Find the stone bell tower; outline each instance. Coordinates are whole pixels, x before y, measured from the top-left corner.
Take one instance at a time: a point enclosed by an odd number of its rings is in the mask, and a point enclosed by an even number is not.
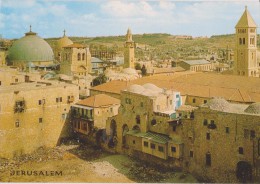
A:
[[[134,50],[135,44],[133,40],[132,39],[132,34],[130,28],[128,28],[126,36],[126,39],[124,51],[124,68],[133,68],[134,70],[135,66],[135,57]]]

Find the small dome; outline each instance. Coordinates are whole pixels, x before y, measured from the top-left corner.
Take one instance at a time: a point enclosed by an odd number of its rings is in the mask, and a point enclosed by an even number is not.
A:
[[[122,72],[129,75],[134,75],[138,74],[136,70],[131,68],[125,68],[125,70],[124,68]]]
[[[246,108],[244,112],[249,113],[256,114],[260,114],[260,102],[256,102],[258,103],[254,103],[250,105]]]
[[[61,50],[63,47],[73,44],[73,43],[67,36],[63,36],[62,38],[57,41],[57,49]]]
[[[137,93],[140,94],[145,90],[142,86],[135,84],[133,85],[132,85],[128,88],[128,92],[129,91],[133,93]]]
[[[207,106],[211,109],[214,110],[223,111],[227,111],[231,108],[230,107],[229,101],[228,103],[225,99],[221,98],[214,98],[210,100],[206,105]]]
[[[36,62],[53,61],[54,57],[54,55],[52,49],[48,43],[43,39],[38,36],[37,35],[37,34],[31,31],[27,33],[25,33],[25,36],[14,42],[12,46],[9,50],[8,57],[11,62],[13,62],[14,66],[17,62]]]
[[[158,94],[158,92],[156,91],[154,91],[150,89],[145,89],[142,93],[142,95],[149,96],[157,96]]]
[[[160,88],[155,85],[150,83],[147,83],[143,85],[144,88],[149,89],[153,91],[161,92],[164,90]]]

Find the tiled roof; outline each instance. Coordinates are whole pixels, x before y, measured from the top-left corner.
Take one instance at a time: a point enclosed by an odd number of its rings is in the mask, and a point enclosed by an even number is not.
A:
[[[120,100],[117,99],[107,95],[103,94],[97,94],[99,95],[95,95],[80,101],[75,104],[80,105],[91,107],[99,107],[112,105],[116,104],[120,104]]]
[[[183,95],[195,96],[202,97],[210,98],[215,97],[222,97],[228,100],[238,102],[260,102],[260,78],[247,77],[231,75],[226,75],[213,73],[185,72],[180,72],[169,75],[164,74],[145,77],[128,82],[124,81],[112,81],[92,88],[93,90],[100,91],[108,92],[118,94],[128,86],[132,84],[137,84],[142,85],[146,83],[151,83],[161,88],[173,89],[173,90],[178,91]]]
[[[131,130],[126,133],[126,134],[135,136],[140,137],[151,140],[152,141],[163,144],[166,144],[170,139],[171,141],[170,137],[165,135],[151,132],[144,132],[146,133],[135,131],[137,130]]]
[[[186,61],[182,61],[190,65],[199,65],[206,64],[210,64],[210,62],[206,60],[184,60]]]

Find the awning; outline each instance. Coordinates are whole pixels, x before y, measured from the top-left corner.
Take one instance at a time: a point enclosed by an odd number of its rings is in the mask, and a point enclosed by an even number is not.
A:
[[[72,105],[71,107],[80,108],[82,109],[93,110],[93,108],[85,106],[78,105],[74,104],[76,105]]]

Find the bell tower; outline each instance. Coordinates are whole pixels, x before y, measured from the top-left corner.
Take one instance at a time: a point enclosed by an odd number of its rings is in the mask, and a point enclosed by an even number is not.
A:
[[[132,34],[130,28],[128,28],[126,36],[126,39],[124,51],[124,68],[133,68],[134,70],[135,65],[135,61],[134,48],[135,44],[133,40],[132,39]]]
[[[257,26],[250,14],[246,6],[243,14],[237,24],[235,28],[236,28],[236,47],[235,58],[234,73],[235,75],[239,75],[251,77],[259,77],[259,75],[257,63]]]

